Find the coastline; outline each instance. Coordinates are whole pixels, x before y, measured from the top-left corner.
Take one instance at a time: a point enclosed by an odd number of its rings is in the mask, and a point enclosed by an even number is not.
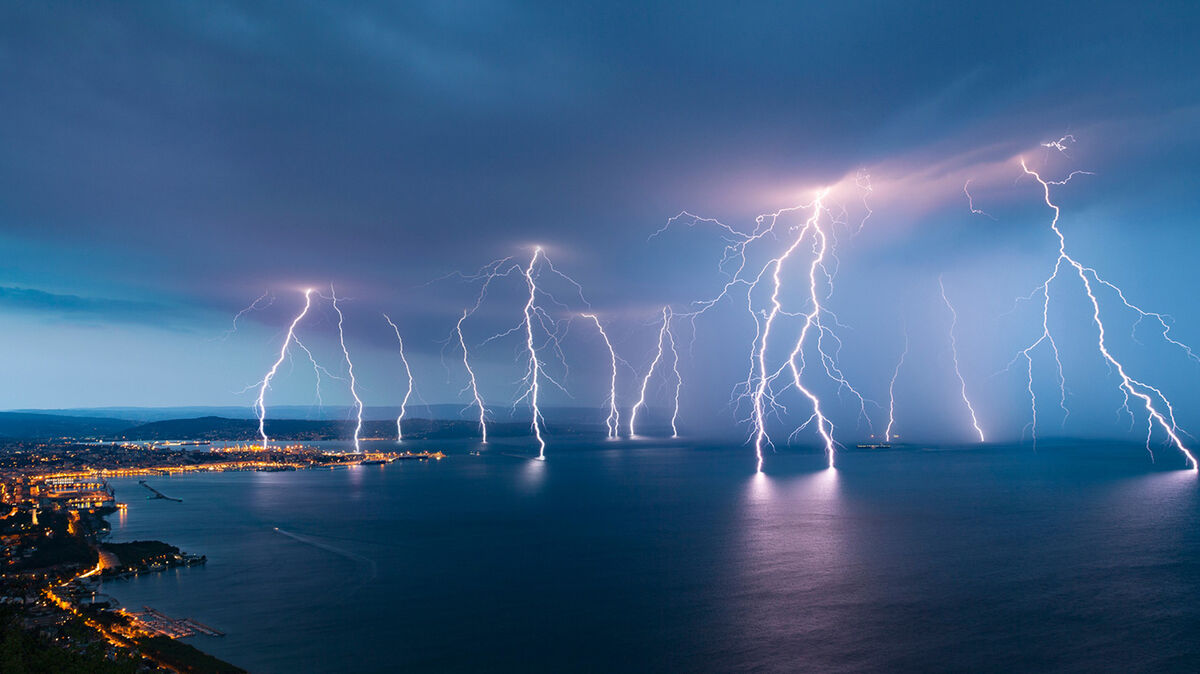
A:
[[[164,451],[134,443],[52,443],[34,446],[45,458],[0,473],[0,499],[11,509],[0,517],[4,559],[2,580],[3,628],[32,653],[49,653],[51,657],[82,660],[68,666],[92,670],[109,661],[143,670],[148,662],[158,671],[236,673],[245,671],[178,639],[200,634],[220,637],[222,632],[190,618],[174,618],[146,605],[140,613],[121,608],[114,598],[99,592],[99,583],[207,563],[207,556],[186,553],[162,540],[134,540],[118,543],[106,541],[113,528],[107,518],[116,513],[124,520],[128,504],[119,501],[108,479],[232,472],[283,472],[354,465],[377,465],[405,459],[438,460],[445,456],[439,452],[324,452],[296,444],[267,450],[256,446],[207,447],[199,451]],[[138,481],[152,500],[182,503],[182,499],[165,494],[143,479]]]

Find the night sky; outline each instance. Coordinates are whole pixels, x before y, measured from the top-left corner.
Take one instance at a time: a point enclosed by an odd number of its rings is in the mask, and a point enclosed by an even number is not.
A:
[[[454,276],[510,254],[525,262],[536,244],[580,284],[630,368],[622,367],[619,399],[625,408],[652,354],[660,311],[719,293],[722,242],[717,227],[682,223],[649,238],[682,210],[750,232],[756,215],[807,202],[824,185],[848,222],[837,229],[837,277],[827,304],[841,319],[841,368],[864,395],[886,406],[889,381],[907,333],[911,348],[896,385],[898,430],[912,439],[970,440],[949,355],[949,318],[938,291],[939,274],[958,310],[961,368],[984,425],[997,440],[1018,438],[1030,415],[1023,361],[1003,369],[1041,330],[1040,305],[1013,301],[1035,290],[1053,267],[1058,248],[1038,185],[1021,174],[1019,155],[1051,178],[1087,171],[1054,191],[1072,252],[1145,309],[1172,315],[1176,339],[1200,344],[1194,265],[1200,207],[1200,14],[1193,3],[596,3],[437,3],[7,2],[0,9],[0,394],[0,408],[252,404],[246,392],[272,361],[304,287],[336,285],[346,316],[347,337],[367,406],[397,405],[405,386],[385,310],[404,333],[422,400],[465,403],[459,353],[443,343],[479,288]],[[1062,350],[1070,413],[1064,422],[1052,363],[1043,351],[1035,363],[1041,434],[1144,438],[1146,421],[1119,412],[1122,396],[1095,346],[1095,330],[1079,282],[1069,278],[1051,288],[1051,326]],[[733,429],[746,410],[729,406],[730,392],[745,377],[754,327],[743,306],[731,301],[682,330],[683,430]],[[1183,428],[1200,428],[1199,365],[1107,294],[1103,298],[1112,351],[1171,398]],[[602,406],[608,357],[590,326],[576,322],[562,346],[571,370],[551,366],[569,392],[547,391],[551,405]],[[496,406],[511,402],[520,388],[519,339],[478,346],[484,396]],[[520,320],[523,284],[508,278],[464,327],[473,346]],[[342,369],[331,307],[321,302],[299,333],[330,370]],[[299,360],[286,366],[269,399],[273,404],[312,404],[314,379]],[[853,399],[818,384],[846,442],[868,435]],[[584,308],[561,282],[552,290],[571,306],[552,310],[563,319]],[[244,315],[231,334],[233,315],[266,292],[271,306]],[[350,399],[337,381],[325,383],[326,404],[342,405]],[[1069,134],[1077,140],[1063,154],[1040,144]],[[788,284],[792,310],[801,310],[798,268]],[[976,207],[989,215],[972,214],[962,187],[969,179]],[[650,390],[653,404],[666,403],[665,381]],[[792,423],[807,416],[792,393]],[[864,206],[860,171],[874,186]],[[867,406],[877,431],[887,414]]]

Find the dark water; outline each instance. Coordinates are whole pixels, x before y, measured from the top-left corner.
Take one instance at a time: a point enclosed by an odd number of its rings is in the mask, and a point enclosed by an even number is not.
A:
[[[168,572],[103,586],[129,608],[150,605],[171,615],[192,617],[228,633],[225,638],[195,637],[189,642],[254,672],[337,671],[1030,671],[1196,671],[1200,669],[1200,485],[1194,472],[1153,467],[1144,457],[1082,448],[1034,453],[1027,449],[843,454],[836,472],[823,470],[818,455],[770,455],[765,476],[755,476],[746,448],[598,444],[552,449],[545,464],[493,453],[478,458],[461,451],[440,462],[287,473],[232,473],[151,479],[151,485],[185,502],[146,501],[135,479],[115,482],[130,511],[114,525],[113,539],[158,538],[210,557],[207,567]]]

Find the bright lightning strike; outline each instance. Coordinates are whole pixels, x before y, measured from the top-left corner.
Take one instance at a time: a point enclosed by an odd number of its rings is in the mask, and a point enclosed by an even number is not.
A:
[[[356,453],[361,453],[360,436],[363,423],[363,404],[357,392],[357,384],[354,372],[354,368],[346,344],[343,326],[344,316],[338,305],[338,300],[332,283],[330,286],[332,306],[339,317],[337,325],[339,337],[339,341],[347,366],[349,381],[349,390],[355,402],[356,423],[353,438]]]
[[[885,432],[885,442],[890,442],[892,437],[891,432],[894,425],[895,417],[895,397],[894,390],[896,382],[909,350],[909,339],[907,331],[904,332],[904,347],[901,353],[893,373],[889,386],[889,398],[888,423]]]
[[[463,353],[463,362],[470,380],[463,391],[470,389],[479,413],[481,432],[486,443],[486,411],[479,393],[477,378],[470,364],[467,344],[462,331],[462,323],[482,306],[493,281],[515,274],[522,278],[527,292],[521,314],[522,320],[512,328],[493,335],[482,342],[484,345],[517,333],[524,334],[525,373],[521,379],[525,389],[513,404],[526,402],[530,405],[532,417],[531,426],[539,447],[538,460],[544,460],[546,443],[544,436],[545,421],[541,408],[541,391],[543,383],[550,384],[569,395],[560,383],[546,372],[539,349],[549,348],[553,357],[566,369],[566,362],[561,349],[563,324],[556,321],[537,301],[542,296],[558,307],[569,308],[551,293],[538,285],[539,274],[547,272],[567,282],[579,295],[579,299],[584,307],[588,306],[579,283],[557,269],[539,245],[526,266],[513,262],[511,257],[502,258],[486,265],[473,275],[451,274],[469,281],[483,281],[474,305],[464,311],[455,328],[455,335]],[[538,334],[544,334],[545,340],[539,345]]]
[[[766,404],[773,401],[769,389],[771,381],[768,372],[766,356],[772,328],[776,319],[782,310],[782,304],[779,297],[782,286],[781,272],[783,264],[802,243],[810,227],[820,215],[820,198],[824,196],[823,192],[813,206],[813,214],[787,249],[779,256],[769,262],[763,273],[770,269],[772,288],[770,299],[771,308],[761,323],[758,342],[758,352],[755,358],[757,371],[756,379],[757,383],[751,396],[754,427],[755,428],[754,443],[758,471],[762,471],[764,447],[771,443],[766,427]],[[812,321],[806,316],[804,330],[793,354],[799,351]],[[795,371],[796,387],[811,398],[811,394],[801,386],[799,372]],[[819,311],[819,303],[815,306]]]
[[[1100,303],[1093,289],[1092,281],[1116,291],[1124,305],[1139,313],[1140,318],[1159,315],[1144,311],[1129,303],[1122,292],[1110,283],[1101,279],[1095,270],[1082,264],[1068,254],[1064,235],[1058,226],[1061,211],[1051,198],[1051,185],[1064,185],[1074,177],[1088,172],[1076,171],[1059,181],[1047,180],[1028,166],[1022,157],[1020,163],[1024,173],[1037,181],[1041,188],[1044,202],[1054,213],[1049,226],[1058,240],[1058,255],[1052,272],[1039,288],[1043,298],[1043,332],[1031,345],[1022,350],[1018,357],[1026,357],[1029,373],[1027,388],[1031,396],[1034,436],[1036,442],[1036,398],[1033,393],[1031,351],[1044,341],[1050,345],[1058,365],[1059,379],[1062,387],[1062,368],[1057,349],[1048,326],[1050,284],[1057,279],[1065,263],[1074,269],[1082,284],[1092,309],[1092,318],[1097,331],[1097,345],[1099,353],[1120,379],[1120,387],[1125,399],[1124,408],[1132,415],[1128,405],[1130,396],[1141,400],[1147,415],[1147,430],[1146,447],[1153,457],[1151,439],[1156,425],[1165,433],[1170,443],[1183,455],[1193,471],[1200,469],[1196,458],[1179,436],[1181,432],[1175,421],[1173,408],[1170,402],[1158,388],[1129,376],[1125,367],[1109,350],[1106,341],[1106,329],[1101,317]],[[1065,143],[1074,139],[1069,136],[1056,140],[1042,145],[1065,153]],[[1159,409],[1160,402],[1164,410]]]
[[[527,399],[530,405],[532,418],[532,429],[539,446],[538,460],[544,460],[546,443],[542,435],[542,426],[544,422],[539,405],[541,364],[535,347],[533,326],[536,303],[537,286],[534,277],[534,268],[541,253],[540,245],[535,250],[528,266],[524,271],[524,276],[529,292],[528,299],[523,308],[524,324],[528,357],[528,363],[525,379],[527,389],[518,400]]]
[[[631,409],[629,423],[629,434],[631,438],[636,437],[636,423],[639,409],[646,405],[647,389],[656,368],[663,358],[665,344],[670,332],[669,325],[671,313],[669,307],[664,306],[662,312],[663,322],[659,332],[656,352],[643,378],[639,391],[639,398]],[[676,397],[676,416],[678,408],[678,397]],[[674,342],[671,338],[672,349],[674,350]]]
[[[809,423],[816,422],[818,432],[824,442],[829,468],[834,468],[836,451],[832,424],[822,412],[820,400],[812,391],[803,385],[801,376],[804,368],[803,351],[810,328],[817,327],[816,349],[825,367],[826,374],[841,386],[845,386],[863,402],[862,396],[847,383],[835,366],[831,369],[831,359],[823,349],[822,340],[826,330],[821,321],[822,308],[819,295],[818,271],[824,272],[824,262],[828,249],[828,238],[819,225],[820,217],[823,210],[823,200],[828,192],[828,188],[821,192],[812,205],[813,214],[805,224],[797,238],[797,244],[811,228],[814,236],[813,255],[808,274],[811,309],[805,316],[804,324],[787,364],[793,374],[793,384],[810,402],[813,408],[813,414],[800,428],[806,427]],[[775,273],[775,293],[778,294],[778,264]],[[759,471],[762,463],[761,447],[757,447],[759,458]],[[764,336],[762,351],[766,349],[766,341]],[[828,281],[829,275],[826,271],[825,276]],[[801,361],[798,367],[797,358]]]
[[[407,405],[412,395],[414,386],[414,380],[412,372],[405,354],[404,343],[399,330],[397,326],[387,314],[382,314],[386,321],[392,328],[395,334],[398,344],[400,357],[405,370],[407,381],[407,387],[396,422],[397,432],[397,442],[403,441],[403,436],[402,423],[407,411]]]
[[[958,317],[956,312],[946,293],[942,277],[939,275],[938,281],[942,299],[950,313],[952,319],[949,331],[951,351],[955,374],[960,384],[961,397],[969,413],[972,425],[981,442],[985,442],[985,435],[979,424],[974,408],[968,396],[965,381],[961,373],[958,354],[956,333]]]
[[[486,409],[479,392],[476,376],[470,364],[468,350],[462,330],[462,325],[471,311],[464,308],[463,314],[457,322],[455,330],[462,353],[462,359],[464,367],[468,375],[468,387],[471,391],[474,402],[478,409],[479,415],[479,423],[483,444],[487,444],[487,432]]]
[[[826,323],[826,319],[837,325],[836,317],[822,303],[831,294],[833,275],[826,260],[834,259],[829,237],[821,224],[821,216],[829,211],[823,203],[830,190],[826,188],[809,204],[787,208],[756,218],[756,228],[747,235],[719,222],[682,212],[652,236],[657,236],[674,222],[686,217],[691,219],[689,226],[704,222],[719,226],[726,245],[717,269],[728,278],[718,295],[710,299],[694,302],[692,311],[681,315],[692,322],[735,291],[745,290],[745,306],[755,325],[755,336],[751,344],[747,378],[737,387],[739,400],[748,400],[750,408],[751,441],[754,446],[758,470],[762,470],[764,450],[774,446],[767,430],[768,416],[785,410],[777,400],[776,382],[788,369],[791,373],[790,384],[808,401],[813,411],[809,418],[792,433],[792,437],[813,423],[823,443],[829,466],[834,466],[836,445],[833,436],[833,425],[823,412],[820,399],[803,381],[806,348],[814,348],[826,376],[842,391],[847,391],[858,400],[861,418],[871,424],[865,408],[868,401],[849,383],[836,362],[841,342]],[[784,309],[781,294],[784,284],[782,272],[784,266],[811,236],[811,257],[807,277],[809,311],[795,314]],[[776,235],[786,215],[811,208],[811,214],[802,224],[789,228],[795,233],[788,248],[756,271],[748,270],[748,248],[757,241]],[[777,368],[770,366],[768,355],[777,320],[782,317],[803,319],[800,334],[785,362]],[[855,183],[863,193],[868,219],[871,213],[866,197],[871,193],[869,179],[860,173]],[[756,306],[754,292],[768,284],[771,290],[767,307]],[[841,221],[833,218],[831,225]]]
[[[609,413],[606,419],[607,437],[611,439],[619,438],[619,424],[620,420],[616,394],[617,382],[617,358],[615,350],[605,330],[596,315],[584,313],[580,316],[593,320],[602,338],[609,353],[611,369],[609,395],[607,401],[609,405]]]
[[[258,427],[264,451],[268,447],[269,439],[265,431],[265,395],[268,388],[279,367],[287,356],[289,346],[295,339],[295,328],[305,316],[311,307],[311,299],[312,289],[305,289],[305,304],[302,310],[293,320],[289,326],[285,339],[280,349],[278,358],[273,364],[260,383],[258,396],[255,405],[259,423]]]
[[[666,318],[666,334],[668,345],[672,355],[671,367],[675,382],[675,386],[673,396],[673,410],[670,422],[672,433],[672,438],[678,438],[678,420],[680,408],[680,395],[682,387],[682,378],[679,370],[680,358],[673,333],[670,326],[670,311]]]

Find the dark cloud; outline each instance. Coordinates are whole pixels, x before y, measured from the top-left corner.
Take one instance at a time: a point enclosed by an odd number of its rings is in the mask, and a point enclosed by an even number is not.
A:
[[[1046,240],[1039,205],[1013,184],[1011,157],[1047,138],[1074,131],[1082,140],[1071,158],[1098,175],[1071,188],[1087,221],[1070,225],[1097,236],[1092,256],[1119,269],[1150,270],[1125,278],[1178,314],[1181,335],[1189,326],[1177,257],[1193,247],[1200,120],[1200,12],[1192,2],[1126,3],[792,2],[788,3],[214,2],[9,2],[0,9],[0,239],[38,251],[36,262],[7,262],[0,272],[2,308],[100,322],[210,321],[211,309],[229,317],[268,288],[279,300],[244,320],[276,329],[299,307],[299,288],[337,283],[357,342],[393,355],[379,312],[386,310],[404,327],[409,347],[437,362],[444,338],[475,289],[435,278],[543,244],[585,287],[597,310],[626,323],[612,332],[632,363],[646,346],[658,307],[705,295],[721,282],[713,267],[721,242],[702,230],[645,242],[668,217],[685,209],[747,228],[759,213],[792,204],[807,190],[868,168],[877,175],[876,212],[868,233],[846,240],[838,289],[844,319],[866,335],[845,350],[863,359],[862,378],[889,370],[899,322],[917,323],[937,273],[964,266],[1039,273]],[[479,339],[512,323],[506,307],[523,289],[504,286],[468,327]],[[740,345],[704,343],[744,328],[738,317],[701,326],[695,353],[740,354]],[[961,180],[970,175],[995,222],[962,221]],[[691,397],[725,397],[729,378],[697,367],[686,390]],[[432,402],[453,398],[459,386],[452,367],[422,373]],[[1028,292],[1032,277],[974,287],[980,297]],[[494,355],[498,398],[511,378],[501,349]],[[180,377],[203,367],[212,380],[221,366],[179,358]],[[981,364],[1005,363],[1012,346],[1003,344]],[[328,329],[321,307],[305,335]],[[66,288],[80,295],[47,295],[27,287]],[[198,329],[218,336],[228,329],[228,319]],[[109,392],[118,404],[142,383]],[[942,339],[936,303],[932,339]]]
[[[0,286],[0,311],[22,312],[93,324],[130,323],[153,325],[160,327],[172,327],[183,313],[179,308],[152,302],[82,296],[69,294],[57,294],[29,288]]]

